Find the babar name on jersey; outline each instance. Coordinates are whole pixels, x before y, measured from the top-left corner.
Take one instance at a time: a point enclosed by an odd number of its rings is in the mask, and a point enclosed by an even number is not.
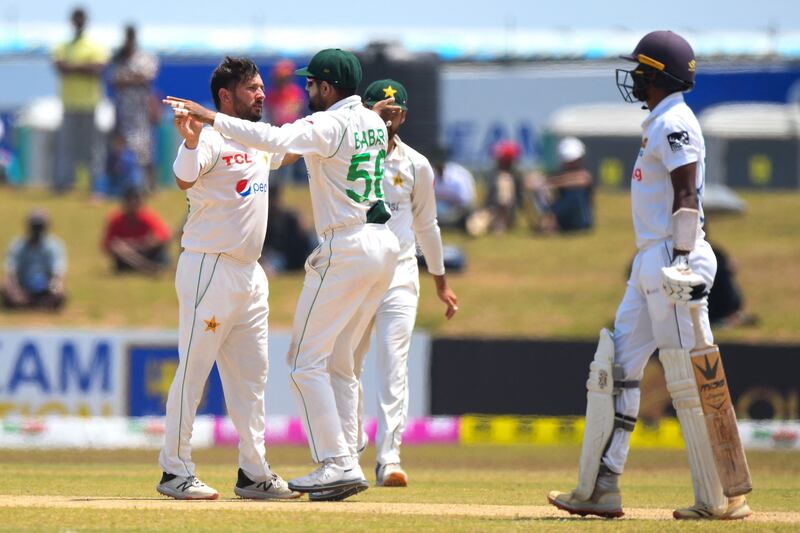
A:
[[[354,134],[355,149],[357,150],[370,147],[377,145],[386,145],[384,129],[367,129],[367,130],[355,131]]]

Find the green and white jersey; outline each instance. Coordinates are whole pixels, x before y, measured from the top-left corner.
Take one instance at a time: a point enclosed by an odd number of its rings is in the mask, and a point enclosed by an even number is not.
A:
[[[415,257],[417,242],[426,258],[428,270],[431,274],[441,275],[445,273],[440,229],[437,221],[433,170],[427,158],[400,140],[399,136],[395,136],[395,146],[385,159],[383,187],[385,201],[392,211],[392,218],[386,223],[399,240],[401,248],[400,260]]]
[[[189,151],[182,142],[172,169],[180,180],[196,182],[186,193],[189,204],[189,212],[183,231],[181,245],[187,250],[205,253],[223,253],[242,263],[251,263],[257,261],[263,247],[266,232],[268,209],[269,170],[280,166],[283,156],[264,152],[246,146],[208,127],[201,132],[197,148]]]
[[[364,107],[359,96],[355,95],[339,101],[328,109],[279,127],[264,123],[254,123],[217,113],[213,128],[244,144],[269,152],[302,154],[308,170],[316,231],[320,235],[333,228],[366,223],[368,211],[377,200],[383,199],[383,167],[386,154],[388,136],[385,125],[379,115]]]

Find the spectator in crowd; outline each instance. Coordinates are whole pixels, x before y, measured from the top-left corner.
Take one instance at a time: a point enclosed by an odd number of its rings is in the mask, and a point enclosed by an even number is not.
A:
[[[475,180],[471,173],[464,167],[454,162],[448,160],[448,155],[445,149],[439,148],[432,154],[430,159],[434,172],[434,189],[436,198],[437,216],[440,227],[455,227],[463,229],[469,216],[474,210],[476,195]]]
[[[10,308],[38,308],[54,310],[59,309],[65,302],[64,279],[67,267],[67,258],[64,244],[58,237],[48,234],[48,217],[43,211],[33,210],[27,218],[27,235],[15,239],[7,252],[4,283],[0,289],[0,296],[5,307]]]
[[[102,174],[105,157],[105,142],[102,134],[95,125],[95,110],[103,96],[102,74],[108,59],[108,51],[87,36],[85,31],[87,16],[83,9],[77,8],[71,13],[71,20],[74,30],[73,38],[55,49],[53,56],[54,65],[61,79],[61,94],[63,109],[63,120],[57,137],[54,188],[55,192],[64,192],[74,187],[76,166],[79,163],[87,165],[94,183]]]
[[[278,185],[271,185],[269,191],[269,203],[267,227],[267,233],[261,256],[259,261],[268,275],[286,271],[299,271],[303,269],[307,257],[319,242],[310,227],[295,210],[287,207],[282,203],[282,187]]]
[[[305,115],[306,101],[306,91],[295,83],[296,77],[294,73],[297,67],[291,60],[281,60],[276,63],[270,72],[270,80],[265,92],[265,99],[264,104],[267,123],[279,126],[293,122]],[[282,166],[278,169],[271,172],[270,181],[275,182],[299,181],[304,180],[306,175],[304,162],[302,158],[296,162]]]
[[[127,145],[125,135],[120,130],[116,130],[112,133],[104,176],[96,188],[97,192],[110,196],[118,197],[131,188],[141,188],[145,187],[143,170],[138,161],[135,152]]]
[[[265,94],[266,120],[271,124],[278,126],[293,122],[303,116],[306,99],[305,91],[294,82],[296,66],[289,60],[281,60],[276,63],[270,73],[270,82]]]
[[[550,176],[545,180],[533,179],[534,203],[542,215],[537,229],[545,233],[564,232],[589,229],[593,226],[593,176],[584,166],[585,145],[575,137],[566,137],[560,141],[557,147],[557,155],[560,166],[556,174]]]
[[[496,144],[493,150],[496,167],[489,180],[489,187],[486,205],[491,215],[489,229],[496,233],[504,233],[514,226],[518,206],[520,205],[522,176],[516,166],[518,160],[521,154],[521,148],[519,144],[510,140],[505,140]]]
[[[129,188],[123,196],[123,208],[110,215],[103,240],[103,247],[113,260],[113,267],[116,272],[137,272],[154,276],[162,272],[169,263],[168,247],[171,236],[171,231],[163,219],[153,210],[143,205],[142,191],[137,188]]]
[[[147,185],[150,190],[155,189],[155,175],[152,154],[153,149],[152,126],[157,120],[160,107],[153,94],[152,83],[157,74],[159,66],[158,59],[153,55],[142,50],[138,44],[136,27],[129,25],[125,27],[125,38],[123,43],[113,56],[110,67],[110,81],[113,88],[113,98],[116,115],[116,128],[122,135],[126,144],[136,156],[136,160],[143,169],[147,178]]]

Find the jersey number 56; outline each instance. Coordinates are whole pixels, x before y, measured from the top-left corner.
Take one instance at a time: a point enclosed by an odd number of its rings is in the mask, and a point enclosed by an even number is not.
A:
[[[346,190],[347,196],[359,203],[369,201],[370,194],[373,190],[373,181],[374,183],[374,195],[376,199],[383,199],[383,194],[381,185],[381,181],[384,173],[383,164],[386,154],[385,150],[381,149],[376,156],[373,176],[367,169],[359,168],[360,165],[369,163],[371,158],[371,154],[367,152],[353,155],[351,161],[347,176],[347,180],[353,182],[359,179],[363,179],[365,183],[363,194],[360,194],[351,188]]]

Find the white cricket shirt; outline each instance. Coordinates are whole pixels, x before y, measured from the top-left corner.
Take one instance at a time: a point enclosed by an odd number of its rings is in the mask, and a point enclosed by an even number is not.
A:
[[[392,217],[386,224],[398,238],[401,248],[400,259],[414,258],[416,254],[416,243],[418,242],[426,259],[428,271],[436,276],[445,274],[441,237],[436,215],[436,205],[434,191],[434,177],[433,170],[427,158],[400,140],[399,136],[395,136],[395,147],[386,157],[383,184],[384,200],[391,209]]]
[[[364,107],[359,96],[353,95],[338,102],[328,109],[279,127],[264,123],[255,123],[217,113],[213,128],[247,145],[270,152],[303,154],[309,175],[310,190],[316,230],[320,236],[332,228],[366,223],[367,212],[378,199],[382,199],[383,160],[386,156],[388,136],[384,123],[378,114]]]
[[[631,202],[637,249],[645,249],[653,244],[672,238],[672,219],[674,195],[670,172],[679,167],[696,162],[696,185],[701,228],[698,233],[698,239],[704,238],[702,201],[705,175],[705,145],[700,126],[694,114],[684,101],[682,93],[673,93],[660,102],[642,123],[643,133],[641,147],[635,164],[631,182]]]
[[[195,150],[188,150],[182,142],[173,166],[176,177],[185,181],[198,181],[186,192],[189,205],[188,217],[185,224],[181,244],[187,250],[206,253],[223,253],[242,263],[251,263],[258,260],[264,243],[268,212],[268,177],[270,168],[279,167],[284,156],[264,152],[245,146],[208,127],[201,132],[199,144]]]

